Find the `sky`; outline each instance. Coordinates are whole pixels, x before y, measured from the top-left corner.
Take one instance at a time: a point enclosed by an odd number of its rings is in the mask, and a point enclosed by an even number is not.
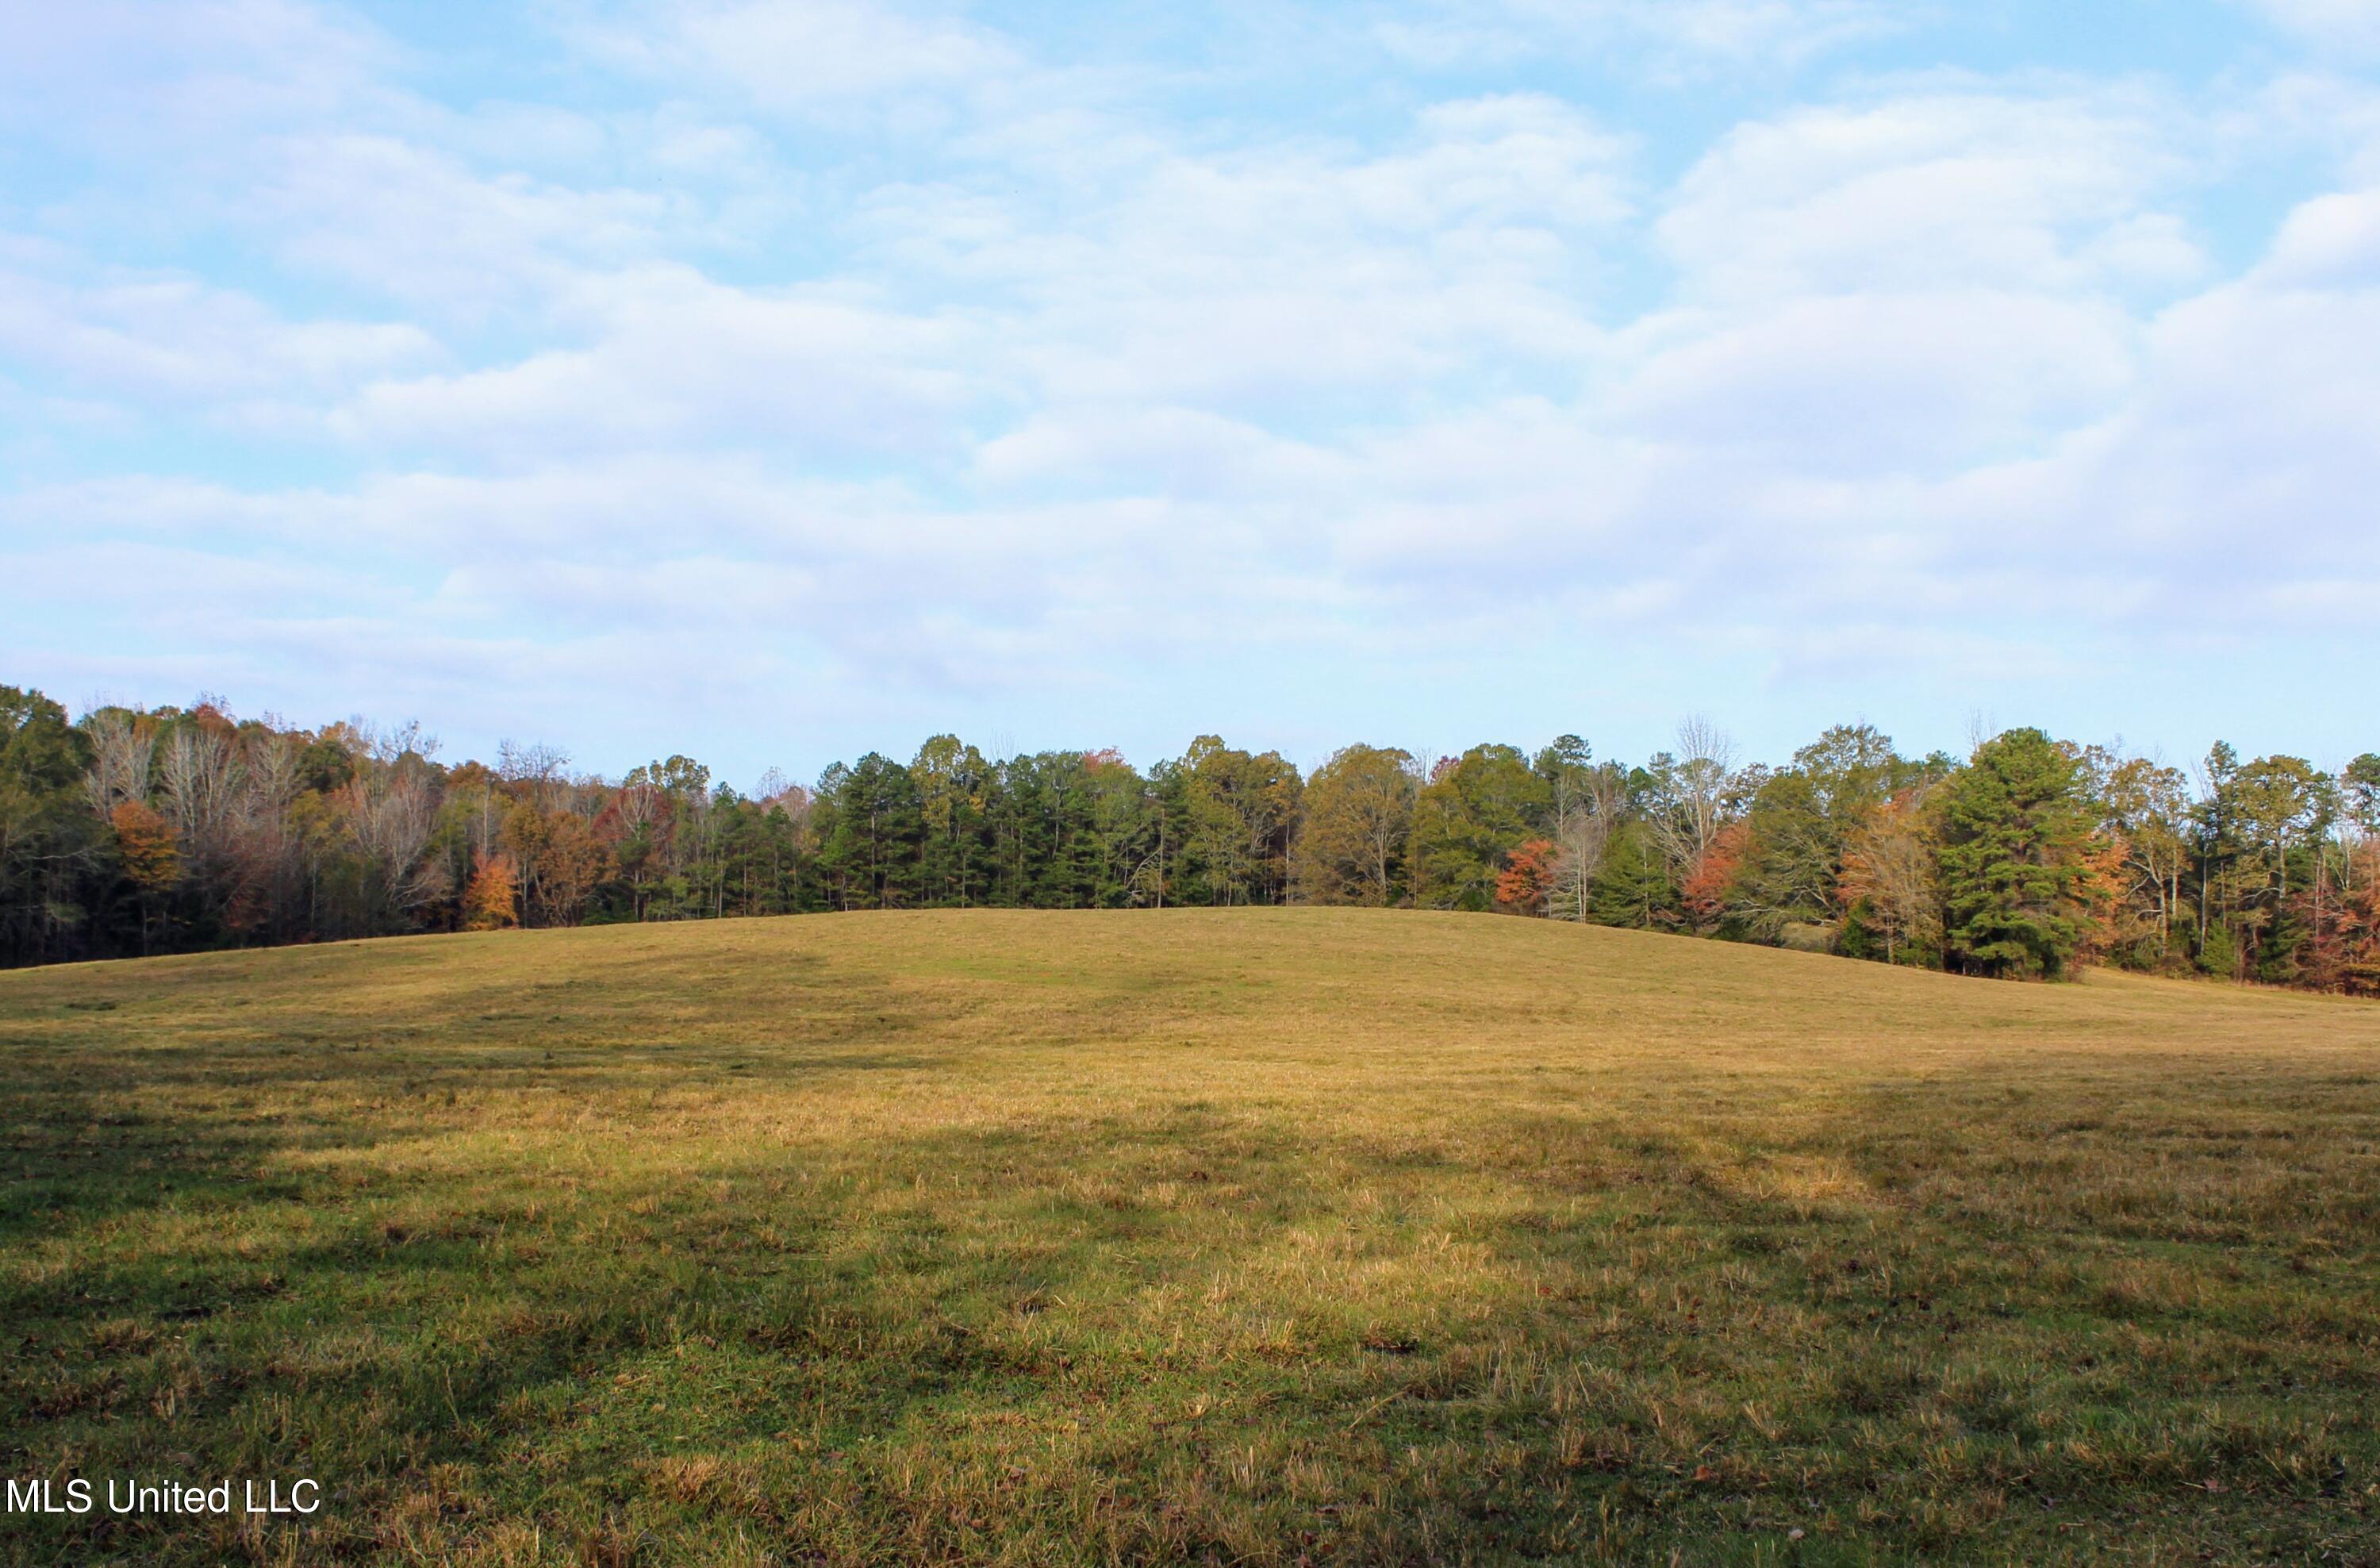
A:
[[[1007,6],[834,0],[532,0],[528,5],[81,0],[0,6],[0,678],[86,707],[220,695],[243,717],[421,719],[451,760],[542,740],[602,773],[685,751],[736,784],[953,732],[1002,750],[1115,746],[1145,765],[1210,732],[1309,764],[1352,740],[1431,752],[1581,733],[1603,757],[1642,758],[1698,713],[1773,760],[1833,722],[1873,722],[1916,753],[2020,723],[2181,761],[2217,739],[2336,765],[2380,738],[2380,0],[2117,0],[1888,5],[1878,0],[1026,0]]]

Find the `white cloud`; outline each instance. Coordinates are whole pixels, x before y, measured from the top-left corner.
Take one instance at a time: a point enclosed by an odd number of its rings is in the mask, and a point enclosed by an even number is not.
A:
[[[2362,523],[2380,485],[2380,400],[2373,396],[2370,344],[2380,340],[2380,191],[2317,199],[2293,212],[2267,256],[2243,277],[2174,306],[2153,324],[2144,389],[2101,433],[2083,473],[2082,504],[2124,529],[2126,538],[2155,541],[2173,554],[2179,593],[2201,568],[2221,570],[2236,584],[2298,590],[2332,574],[2380,572],[2380,533]],[[2354,619],[2368,628],[2380,622],[2380,605],[2367,601]]]
[[[2155,204],[2192,173],[2170,115],[2123,95],[2087,99],[1964,92],[1896,98],[1861,108],[1811,108],[1734,128],[1688,172],[1656,230],[1694,294],[1717,298],[1915,287],[1937,291],[1954,284],[2067,291],[2131,286],[2168,287],[2201,276],[2207,264],[2176,216]]]
[[[1571,55],[1610,69],[1700,78],[1716,70],[1768,72],[1797,67],[1854,43],[1891,33],[1908,25],[1907,11],[1864,0],[1491,0],[1475,6],[1432,5],[1375,23],[1375,36],[1394,56],[1435,69],[1553,55]]]
[[[411,322],[285,322],[252,298],[176,273],[102,275],[75,282],[0,268],[0,355],[55,376],[67,386],[146,404],[161,401],[225,405],[334,395],[391,370],[436,360],[436,340]]]
[[[851,4],[645,4],[581,28],[565,72],[613,72],[579,102],[540,102],[546,60],[463,104],[442,102],[398,44],[291,3],[217,0],[233,47],[177,32],[79,115],[73,79],[107,77],[132,11],[7,23],[43,72],[42,140],[93,160],[89,188],[0,208],[0,398],[13,477],[0,485],[0,568],[46,585],[107,577],[114,598],[16,588],[11,648],[91,680],[152,668],[221,685],[251,679],[506,728],[594,707],[674,740],[692,715],[741,711],[901,731],[910,714],[1048,701],[1073,714],[1238,713],[1254,687],[1337,724],[1332,698],[1393,709],[1430,679],[1481,701],[1649,700],[1694,654],[1778,682],[1840,685],[1885,665],[1944,690],[1980,661],[2023,683],[2270,623],[2368,639],[2380,546],[2360,521],[2379,485],[2380,211],[2354,150],[2380,145],[2369,93],[2313,75],[2200,91],[2048,74],[1900,73],[1794,88],[1791,67],[1882,33],[1907,10],[1769,0],[1402,10],[1394,24],[1463,83],[1381,79],[1318,103],[1269,97],[1300,63],[1270,60],[1256,85],[1176,62],[1089,67],[956,13]],[[2254,241],[2208,233],[2208,186],[2321,155],[2338,171]],[[1587,58],[1704,83],[1658,137],[1577,85]],[[1345,27],[1292,17],[1266,35],[1305,49]],[[301,65],[242,56],[279,40]]]
[[[208,143],[295,118],[354,112],[383,95],[382,79],[400,55],[384,38],[339,13],[298,0],[193,0],[163,6],[128,0],[77,0],[73,5],[16,5],[0,9],[0,125],[15,122],[42,133],[86,139],[97,144],[188,157],[223,150]],[[176,139],[161,145],[153,140],[161,129]]]
[[[677,231],[695,226],[698,205],[682,195],[622,188],[576,188],[507,174],[483,175],[437,150],[386,135],[343,135],[289,140],[273,145],[277,166],[246,199],[253,215],[281,236],[284,251],[296,262],[421,307],[469,315],[529,300],[569,282],[578,266],[632,260],[654,253]]]
[[[965,91],[1022,67],[1017,54],[998,33],[955,18],[911,16],[868,0],[672,0],[636,10],[627,20],[589,26],[581,40],[598,56],[672,81],[730,88],[751,105],[771,113],[839,113],[896,92]]]
[[[341,433],[377,448],[543,459],[563,452],[769,443],[809,456],[901,453],[921,461],[955,439],[954,419],[996,366],[965,371],[978,335],[964,321],[905,316],[822,290],[746,290],[722,286],[683,266],[657,265],[579,279],[552,307],[559,319],[591,340],[585,347],[546,349],[512,364],[458,374],[382,382],[365,389],[333,421]]]
[[[2380,53],[2380,6],[2368,0],[2250,0],[2255,8],[2278,26],[2317,43],[2356,51]]]
[[[1390,398],[1506,353],[1538,360],[1583,353],[1598,334],[1570,292],[1593,261],[1588,248],[1631,212],[1625,144],[1575,111],[1539,96],[1515,96],[1445,103],[1420,114],[1403,144],[1367,158],[1333,147],[1268,145],[1212,155],[1165,150],[1088,200],[1077,193],[1060,211],[950,187],[889,192],[867,215],[882,254],[902,266],[1010,292],[1008,326],[1048,396],[1097,403],[1145,398],[1282,413],[1288,400]]]
[[[1884,477],[1910,467],[1961,467],[2031,443],[2103,408],[2128,387],[2133,375],[2132,325],[2119,311],[2086,301],[1973,289],[1822,298],[1780,302],[1756,313],[1716,322],[1691,317],[1662,324],[1663,346],[1647,357],[1611,395],[1613,413],[1631,427],[1674,445],[1761,449],[1784,470]]]

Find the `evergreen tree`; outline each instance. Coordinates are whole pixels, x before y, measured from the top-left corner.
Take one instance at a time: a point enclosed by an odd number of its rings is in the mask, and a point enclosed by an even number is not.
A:
[[[1148,903],[1147,871],[1153,866],[1158,840],[1157,804],[1151,784],[1117,752],[1111,749],[1085,754],[1080,760],[1090,804],[1090,837],[1097,853],[1095,903],[1101,907],[1128,907]]]
[[[1947,786],[1941,858],[1947,946],[1954,965],[1967,972],[2011,978],[2062,978],[2082,941],[2091,827],[2074,759],[2037,729],[2017,729],[1986,742]]]
[[[2380,754],[2367,752],[2359,756],[2345,768],[2340,776],[2343,813],[2362,834],[2380,836]]]
[[[833,822],[820,855],[845,908],[891,908],[909,906],[917,901],[924,825],[916,782],[909,770],[881,755],[870,752],[835,780]]]
[[[1336,753],[1306,782],[1279,753],[1250,754],[1208,735],[1143,775],[1114,750],[1040,752],[993,762],[950,735],[929,738],[905,768],[878,755],[826,769],[814,794],[771,770],[748,799],[681,754],[635,769],[618,782],[565,774],[562,752],[503,743],[496,764],[442,765],[418,723],[383,731],[358,720],[310,732],[230,714],[218,698],[153,710],[99,707],[75,723],[41,694],[0,687],[0,964],[517,923],[539,926],[933,906],[1063,908],[1306,903],[1524,911],[2015,976],[2059,975],[2090,962],[2159,967],[2193,962],[2211,973],[2330,990],[2380,990],[2380,754],[2362,754],[2332,777],[2288,755],[2248,760],[2218,743],[2193,781],[2180,770],[2020,730],[1993,740],[1964,772],[1942,753],[1911,761],[1865,724],[1830,728],[1782,770],[1730,767],[1725,738],[1703,723],[1682,727],[1680,750],[1632,769],[1564,735],[1533,754],[1494,744],[1440,760],[1425,785],[1408,753],[1357,745]]]
[[[1759,941],[1783,942],[1790,931],[1815,939],[1832,922],[1843,841],[1828,813],[1828,802],[1840,794],[1823,789],[1808,772],[1797,767],[1774,773],[1758,788],[1746,820],[1746,839],[1741,864],[1721,906],[1726,918]]]
[[[1662,929],[1676,925],[1680,893],[1672,879],[1670,861],[1652,831],[1638,820],[1621,827],[1608,845],[1590,890],[1589,914],[1595,922],[1609,926],[1636,929]]]

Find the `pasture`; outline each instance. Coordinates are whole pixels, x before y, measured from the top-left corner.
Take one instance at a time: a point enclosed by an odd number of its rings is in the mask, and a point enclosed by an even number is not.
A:
[[[327,1502],[311,1519],[0,1515],[2,1562],[543,1564],[1692,1562],[2380,1562],[2380,1005],[2098,974],[2070,987],[2001,985],[1804,954],[1511,918],[1325,910],[882,914],[411,939],[0,973],[0,1476],[319,1479]]]

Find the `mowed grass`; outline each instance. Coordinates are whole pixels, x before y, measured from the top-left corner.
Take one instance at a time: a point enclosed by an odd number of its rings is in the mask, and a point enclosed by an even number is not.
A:
[[[1493,918],[1322,911],[897,914],[423,939],[1,974],[0,1475],[319,1478],[331,1501],[311,1522],[0,1517],[8,1562],[617,1563],[2107,1561],[2380,1562],[2380,1006],[2101,975],[2062,988],[1992,984],[1782,952]]]

